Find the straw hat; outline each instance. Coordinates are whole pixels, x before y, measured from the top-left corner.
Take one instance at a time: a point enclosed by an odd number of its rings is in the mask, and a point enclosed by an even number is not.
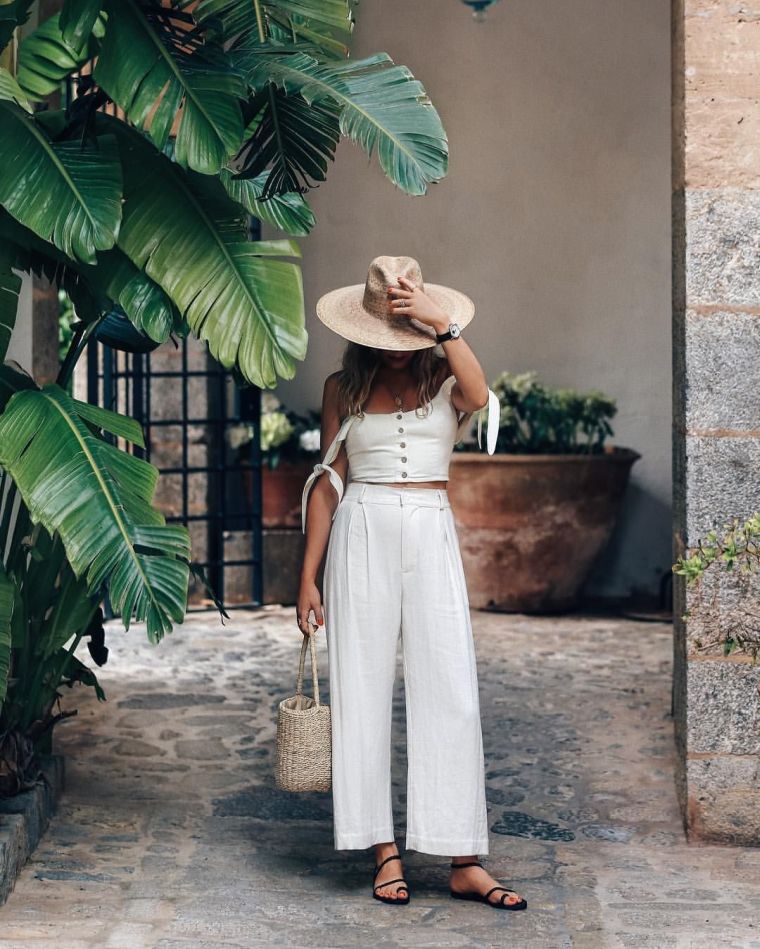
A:
[[[399,286],[397,277],[402,276],[421,289],[455,322],[463,329],[474,317],[474,302],[460,291],[438,284],[423,284],[421,270],[417,261],[410,257],[379,256],[371,262],[365,283],[338,288],[323,295],[318,301],[316,307],[317,316],[327,327],[346,339],[367,346],[393,350],[416,350],[437,345],[436,332],[432,327],[416,319],[390,310],[387,286]]]

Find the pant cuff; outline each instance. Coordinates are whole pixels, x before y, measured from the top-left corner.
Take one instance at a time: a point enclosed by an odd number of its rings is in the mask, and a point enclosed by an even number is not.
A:
[[[338,850],[351,849],[365,849],[377,843],[389,842],[393,841],[395,837],[393,829],[384,828],[378,831],[366,831],[354,833],[334,832],[334,848]]]
[[[435,838],[424,835],[407,833],[405,843],[406,848],[434,855],[454,856],[481,855],[486,856],[489,852],[489,841],[487,836],[474,839]]]

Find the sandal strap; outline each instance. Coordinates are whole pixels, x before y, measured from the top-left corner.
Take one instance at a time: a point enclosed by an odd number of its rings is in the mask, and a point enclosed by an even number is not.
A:
[[[397,855],[392,855],[384,859],[381,863],[377,865],[374,872],[375,878],[380,869],[388,862],[392,860],[401,860],[400,855],[396,854]]]
[[[406,882],[403,878],[398,878],[393,880],[385,881],[373,887],[373,891],[383,887],[388,886],[394,883],[404,883],[405,885],[404,887],[400,887],[397,889],[408,889]]]
[[[482,867],[482,864],[478,861],[471,862],[461,863],[457,864],[451,863],[451,868],[454,869],[462,867],[470,867],[475,866]]]

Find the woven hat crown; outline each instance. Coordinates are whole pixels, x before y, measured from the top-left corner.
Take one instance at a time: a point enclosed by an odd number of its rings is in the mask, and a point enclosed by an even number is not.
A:
[[[362,303],[363,308],[374,315],[390,322],[398,319],[397,315],[389,311],[389,299],[386,291],[389,286],[399,286],[398,277],[404,277],[412,283],[415,288],[424,289],[420,265],[415,259],[405,256],[396,257],[390,256],[379,256],[372,261],[369,267]]]

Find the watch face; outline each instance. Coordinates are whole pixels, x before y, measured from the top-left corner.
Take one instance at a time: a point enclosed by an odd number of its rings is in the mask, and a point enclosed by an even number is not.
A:
[[[457,323],[450,323],[449,329],[452,338],[456,338],[460,336],[461,330]]]

